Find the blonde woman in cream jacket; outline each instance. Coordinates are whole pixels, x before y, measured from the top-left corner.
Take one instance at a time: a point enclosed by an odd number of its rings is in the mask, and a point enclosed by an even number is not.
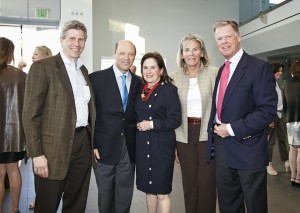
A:
[[[184,192],[185,206],[186,213],[204,212],[209,213],[215,213],[216,209],[216,193],[215,164],[214,160],[207,164],[207,141],[208,137],[207,133],[208,119],[209,121],[212,99],[212,95],[218,68],[209,65],[210,61],[205,47],[204,42],[200,36],[196,34],[188,34],[181,39],[177,59],[178,64],[181,69],[170,76],[174,79],[174,85],[178,87],[178,92],[181,103],[182,115],[182,125],[176,131],[176,160],[181,166],[183,188]]]

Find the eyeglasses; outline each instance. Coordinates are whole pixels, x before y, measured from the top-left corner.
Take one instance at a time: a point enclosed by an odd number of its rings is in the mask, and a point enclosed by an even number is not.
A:
[[[224,38],[226,42],[227,41],[231,41],[236,35],[234,34],[230,34],[232,35],[228,35],[217,37],[216,38],[217,43],[218,42],[222,42]]]

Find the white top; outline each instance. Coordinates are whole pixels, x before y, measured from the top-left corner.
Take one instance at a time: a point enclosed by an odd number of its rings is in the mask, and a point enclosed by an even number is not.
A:
[[[283,105],[282,98],[282,94],[280,89],[276,81],[276,90],[278,98],[277,109],[277,114],[280,119],[282,116]]]
[[[197,80],[197,78],[189,78],[189,87],[187,99],[187,116],[190,117],[196,117],[201,118],[202,116],[202,107],[201,96]]]
[[[77,119],[76,123],[76,127],[87,126],[88,124],[88,114],[89,116],[88,104],[90,100],[91,96],[89,87],[80,69],[80,68],[83,64],[83,62],[79,57],[76,63],[71,61],[66,57],[62,51],[61,50],[60,54],[65,65],[71,84],[73,92],[75,103],[76,113]]]

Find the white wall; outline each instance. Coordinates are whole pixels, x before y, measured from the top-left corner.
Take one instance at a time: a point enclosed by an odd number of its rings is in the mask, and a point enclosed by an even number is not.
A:
[[[239,0],[189,0],[185,1],[163,0],[165,1],[155,0],[150,1],[128,0],[124,1],[118,0],[79,0],[75,1],[71,0],[61,0],[62,10],[62,17],[61,23],[74,18],[85,23],[88,29],[88,39],[85,50],[82,56],[90,72],[92,71],[99,70],[101,66],[100,61],[102,56],[113,56],[114,47],[116,42],[124,38],[124,24],[128,23],[139,26],[140,30],[139,35],[145,38],[145,52],[152,51],[159,51],[166,60],[169,72],[177,70],[176,60],[176,56],[180,39],[189,32],[200,34],[205,40],[207,49],[213,65],[219,66],[224,61],[218,52],[214,40],[212,30],[212,24],[219,19],[233,19],[238,21],[239,13]],[[70,10],[76,10],[83,11],[83,16],[70,16]]]
[[[95,0],[93,9],[94,33],[94,43],[93,47],[94,59],[94,66],[95,70],[100,69],[100,60],[101,56],[112,56],[115,43],[124,38],[124,31],[121,30],[124,23],[129,23],[140,27],[139,35],[145,38],[145,51],[159,51],[166,59],[167,67],[169,72],[177,70],[176,60],[176,56],[180,39],[189,32],[198,33],[204,38],[210,56],[214,65],[219,66],[224,60],[217,51],[212,31],[212,24],[219,19],[233,19],[238,21],[239,14],[238,9],[239,7],[238,0],[193,0],[185,1],[163,0],[165,1],[155,0],[149,1],[129,0],[125,1],[115,0],[108,1],[104,0]],[[114,21],[114,28],[110,28],[109,19]]]
[[[87,32],[88,36],[86,43],[85,49],[81,56],[87,69],[91,72],[93,71],[93,19],[92,12],[93,4],[93,0],[61,0],[61,16],[60,29],[64,24],[65,22],[71,20],[75,19],[85,24],[87,28]],[[81,14],[76,15],[76,14],[72,15],[71,12],[72,11],[80,13],[82,12],[82,16]]]
[[[242,36],[242,45],[245,50],[250,54],[260,55],[266,59],[270,54],[261,54],[272,51],[274,52],[272,54],[280,54],[283,47],[287,53],[289,51],[288,47],[300,45],[300,41],[299,36],[300,32],[299,28],[300,24],[300,0],[294,0],[278,8],[263,16],[261,19],[259,18],[248,23],[240,28],[240,32]]]

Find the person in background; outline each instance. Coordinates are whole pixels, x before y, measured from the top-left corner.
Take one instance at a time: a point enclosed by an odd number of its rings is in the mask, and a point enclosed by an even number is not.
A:
[[[134,74],[136,74],[136,69],[137,69],[135,65],[133,65],[130,67],[130,71]]]
[[[54,56],[34,62],[31,66],[28,75],[26,83],[24,108],[23,113],[23,123],[26,139],[28,146],[28,154],[32,158],[33,166],[37,181],[35,206],[34,211],[40,213],[56,213],[62,198],[62,212],[67,213],[71,213],[76,212],[81,213],[85,212],[91,174],[93,145],[92,143],[95,119],[95,106],[91,83],[88,76],[88,71],[81,60],[80,56],[84,49],[87,38],[87,30],[84,24],[76,20],[70,20],[63,25],[60,38],[61,52]]]
[[[282,98],[282,93],[280,88],[277,82],[276,83],[276,90],[278,99],[277,108],[277,116],[275,120],[270,124],[269,129],[270,130],[268,142],[268,153],[269,165],[267,166],[267,170],[268,174],[273,175],[277,175],[277,172],[272,163],[273,149],[275,145],[276,140],[277,140],[279,152],[281,159],[284,163],[286,171],[287,173],[289,170],[288,152],[287,141],[287,135],[285,122],[284,117],[282,111],[283,107]],[[283,65],[279,63],[272,63],[272,67],[274,74],[276,80],[279,80],[281,78],[283,71]]]
[[[291,172],[291,185],[300,188],[300,128],[300,61],[297,61],[292,64],[290,68],[292,76],[292,79],[286,83],[283,89],[283,111],[285,115],[286,120],[287,134],[288,138],[288,142],[290,146],[289,156],[289,160]]]
[[[212,101],[212,108],[208,128],[208,139],[210,159],[215,156],[218,199],[220,212],[229,212],[268,213],[267,196],[267,174],[266,167],[268,164],[268,153],[267,130],[268,125],[274,120],[277,114],[277,94],[275,89],[276,83],[271,65],[267,62],[256,58],[247,54],[241,47],[240,41],[241,41],[238,24],[234,21],[230,20],[222,20],[215,23],[213,26],[214,35],[219,52],[223,55],[225,63],[219,70],[216,80]]]
[[[37,61],[41,59],[47,58],[52,56],[52,53],[50,49],[46,46],[37,46],[34,51],[33,53],[32,60],[33,62]],[[18,66],[21,70],[22,69],[27,66],[27,63],[25,62],[20,62]],[[33,199],[33,201],[29,204],[28,208],[31,209],[33,209],[35,205],[35,199]],[[36,189],[37,186],[37,178],[35,176],[36,176],[34,173],[34,185]]]
[[[18,164],[19,160],[24,159],[26,151],[25,150],[26,146],[25,142],[25,138],[22,125],[22,112],[23,108],[26,74],[20,70],[8,64],[14,61],[14,45],[12,41],[4,37],[0,37],[0,212],[2,213],[5,193],[5,189],[4,180],[7,173],[10,184],[11,204],[10,213],[19,213],[19,204],[22,181]]]
[[[164,61],[161,55],[156,52],[149,52],[144,55],[141,60],[141,70],[143,79],[145,84],[136,103],[137,122],[136,163],[136,183],[137,189],[146,193],[147,208],[149,213],[155,213],[159,207],[159,212],[166,213],[171,213],[171,202],[168,194],[172,191],[172,185],[174,166],[175,150],[176,138],[174,130],[180,126],[181,122],[181,110],[179,98],[177,92],[177,88],[172,84],[172,80],[168,75]]]
[[[44,46],[37,46],[34,51],[33,53],[32,60],[33,62],[37,61],[41,59],[47,58],[52,56],[52,52],[48,47],[43,45]],[[27,66],[27,63],[23,61],[21,61],[18,65],[19,68],[22,69]]]
[[[96,102],[96,112],[97,114],[95,127],[94,150],[94,154],[97,161],[94,170],[98,191],[98,204],[99,212],[108,213],[112,212],[121,213],[130,212],[130,208],[133,194],[135,165],[136,123],[136,113],[134,108],[139,89],[142,84],[138,76],[132,74],[129,70],[134,61],[136,53],[135,45],[131,41],[125,40],[121,40],[116,44],[115,51],[115,64],[107,69],[95,72],[90,74],[90,78],[93,86]]]
[[[182,123],[180,127],[175,130],[176,134],[176,140],[177,154],[176,158],[181,168],[186,213],[204,212],[209,213],[214,213],[216,210],[216,191],[215,168],[215,163],[213,159],[208,165],[207,160],[207,126],[210,114],[212,98],[212,94],[218,69],[210,65],[210,60],[205,47],[203,39],[197,34],[188,34],[181,39],[177,56],[177,60],[180,70],[170,75],[174,80],[174,85],[178,87],[178,92],[181,104],[182,114]]]

